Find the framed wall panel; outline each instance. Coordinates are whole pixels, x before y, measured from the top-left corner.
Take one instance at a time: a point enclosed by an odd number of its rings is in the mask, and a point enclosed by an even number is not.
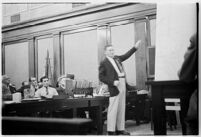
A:
[[[28,51],[28,42],[22,42],[13,44],[5,45],[5,74],[6,74],[11,78],[11,82],[16,85],[17,88],[20,88],[22,82],[24,81],[28,81],[29,75],[29,65],[28,58],[29,60]]]
[[[135,23],[131,23],[129,24],[128,24],[116,26],[111,27],[111,43],[114,47],[117,55],[121,55],[125,53],[134,46],[135,41],[134,24]],[[129,84],[135,86],[136,84],[136,68],[135,59],[135,55],[133,54],[129,59],[124,62],[123,63],[126,73],[127,81]]]
[[[71,33],[64,35],[63,41],[64,43],[64,61],[65,73],[75,74],[75,79],[85,79],[93,82],[95,85],[98,84],[98,55],[97,36],[97,30],[95,29],[92,30],[82,31],[81,32]]]

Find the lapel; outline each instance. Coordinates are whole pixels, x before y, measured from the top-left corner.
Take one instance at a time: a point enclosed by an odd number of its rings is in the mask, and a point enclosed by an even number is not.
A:
[[[113,71],[116,72],[115,68],[113,66],[110,61],[109,61],[107,57],[106,56],[106,60],[105,60],[107,65],[111,68],[112,68]]]
[[[115,55],[114,60],[118,61],[121,66],[122,66],[122,63],[120,59],[116,56]]]

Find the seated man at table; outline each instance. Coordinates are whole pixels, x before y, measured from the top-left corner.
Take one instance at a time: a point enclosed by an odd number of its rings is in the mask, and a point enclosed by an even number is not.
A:
[[[7,75],[3,75],[2,78],[2,94],[3,100],[8,100],[10,98],[11,99],[12,98],[12,94],[9,88],[10,79]]]
[[[65,92],[65,88],[66,88],[65,84],[65,80],[68,79],[64,76],[60,76],[62,77],[59,77],[56,85],[57,88],[56,89],[59,95],[67,95]]]
[[[39,83],[38,85],[37,81],[35,77],[30,77],[29,80],[30,89],[31,88],[35,89],[33,90],[35,91],[39,89]]]
[[[10,79],[7,75],[3,75],[2,78],[2,94],[3,100],[12,100],[12,94],[16,92],[16,89],[14,85],[10,83]]]
[[[35,92],[35,97],[44,98],[53,98],[53,96],[58,95],[58,94],[55,88],[50,87],[49,84],[49,78],[45,76],[41,78],[40,81],[41,81],[43,86]]]
[[[18,92],[21,92],[23,97],[26,98],[33,98],[36,91],[37,89],[38,91],[39,87],[38,85],[35,77],[30,77],[29,80],[29,82],[25,81],[22,82],[22,86],[19,90],[18,88]]]
[[[59,95],[62,96],[71,96],[72,97],[73,96],[73,92],[70,90],[66,90],[66,83],[67,81],[73,83],[73,79],[69,78],[64,75],[60,77],[59,76],[57,83],[57,88],[56,89]],[[69,86],[68,88],[70,88]]]
[[[27,95],[28,92],[29,94],[29,89],[30,89],[28,81],[23,81],[22,84],[22,86],[16,91],[21,93],[23,98],[28,98]]]

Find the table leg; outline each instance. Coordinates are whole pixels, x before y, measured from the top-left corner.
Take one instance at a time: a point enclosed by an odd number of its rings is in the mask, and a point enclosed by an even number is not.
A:
[[[73,118],[77,117],[77,108],[73,108]]]
[[[154,135],[165,135],[167,134],[166,127],[166,116],[165,105],[163,97],[163,87],[154,87],[153,85],[152,90],[152,109],[153,107],[152,112],[154,128]]]
[[[98,135],[102,135],[103,133],[103,128],[102,115],[102,105],[100,106],[98,106],[96,111],[97,119],[97,133]]]

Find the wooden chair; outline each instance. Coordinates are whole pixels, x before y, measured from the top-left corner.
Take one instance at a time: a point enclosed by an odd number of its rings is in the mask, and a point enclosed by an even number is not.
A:
[[[166,106],[165,105],[166,115],[166,119],[168,124],[170,128],[170,130],[173,130],[173,126],[175,130],[177,127],[177,122],[176,111],[181,111],[180,103],[180,99],[178,98],[166,98],[164,99]]]

